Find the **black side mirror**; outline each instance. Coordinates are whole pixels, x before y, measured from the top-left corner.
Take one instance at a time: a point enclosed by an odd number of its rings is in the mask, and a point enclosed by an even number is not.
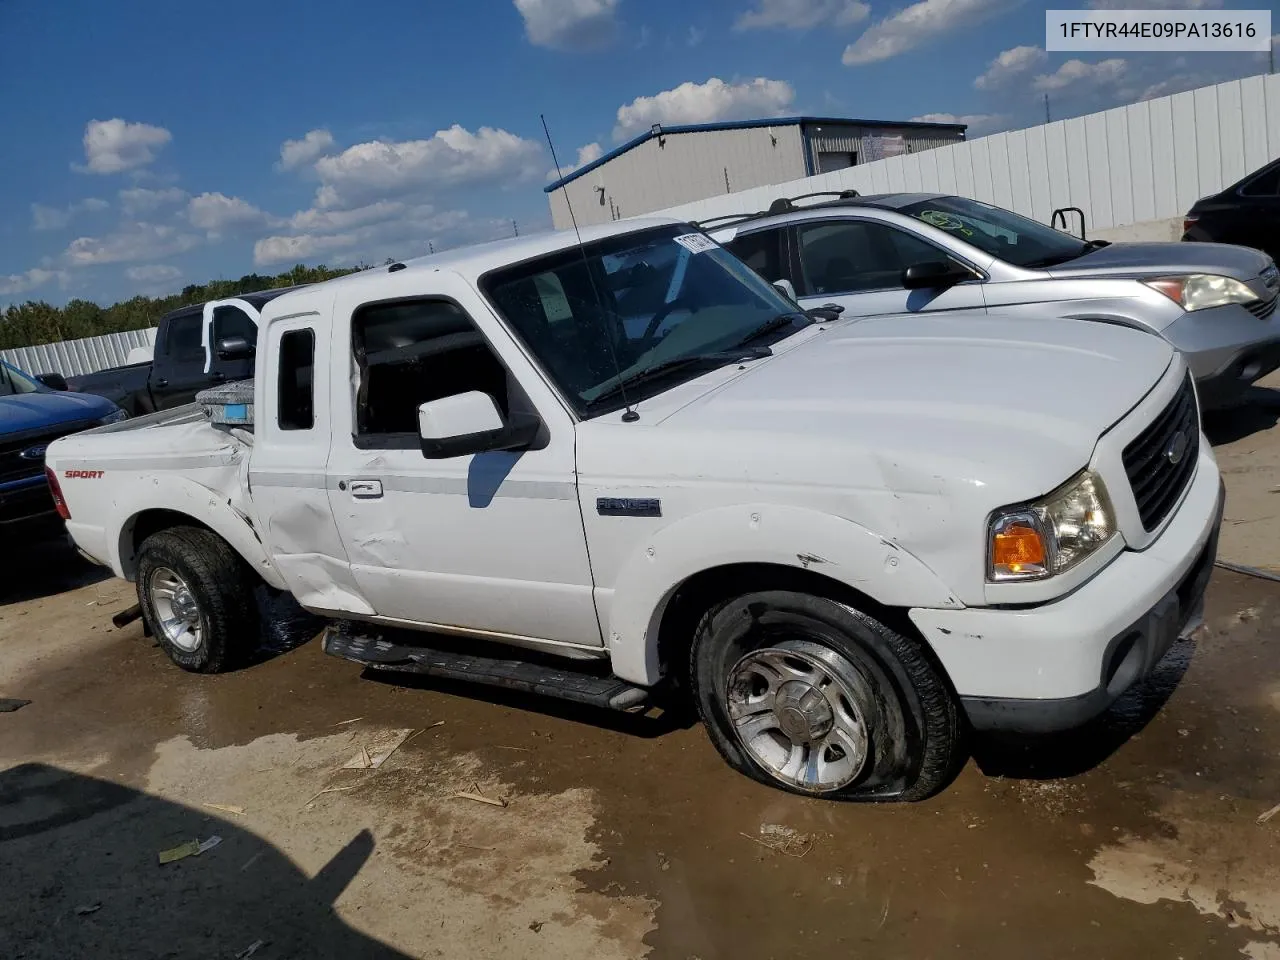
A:
[[[235,336],[219,340],[217,344],[217,355],[220,360],[233,360],[246,359],[255,355],[255,346],[242,336]]]
[[[956,262],[948,260],[918,262],[907,267],[903,272],[901,281],[904,288],[911,289],[943,288],[974,278],[973,273]]]
[[[55,391],[68,391],[69,389],[67,382],[64,376],[58,373],[44,373],[36,376],[37,380],[44,385]]]

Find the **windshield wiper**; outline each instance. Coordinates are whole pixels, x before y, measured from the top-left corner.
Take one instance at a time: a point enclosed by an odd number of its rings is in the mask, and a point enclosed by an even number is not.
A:
[[[773,332],[798,321],[803,321],[807,325],[814,322],[813,318],[802,312],[793,312],[778,315],[764,322],[749,332],[739,341],[738,346],[744,346]]]
[[[771,356],[773,352],[767,346],[740,348],[671,358],[644,368],[622,379],[588,402],[588,408],[593,408],[625,395],[628,389],[658,380],[670,374],[689,367],[704,366],[710,369],[740,360],[753,360]]]

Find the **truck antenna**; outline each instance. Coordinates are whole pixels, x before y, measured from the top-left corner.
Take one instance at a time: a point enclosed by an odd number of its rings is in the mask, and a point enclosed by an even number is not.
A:
[[[557,175],[574,231],[578,247],[599,314],[600,323],[603,325],[604,302],[596,286],[593,272],[580,233],[567,188],[563,183],[563,176],[545,117],[540,113],[540,118],[556,169]],[[618,388],[624,403],[624,411],[621,418],[623,422],[636,422],[641,418],[630,401],[625,387],[612,336],[606,328],[604,335],[618,379]]]

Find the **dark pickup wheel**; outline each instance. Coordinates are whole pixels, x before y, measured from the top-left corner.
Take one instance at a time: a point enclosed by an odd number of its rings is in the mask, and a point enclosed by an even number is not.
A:
[[[755,780],[796,793],[840,799],[913,801],[926,798],[949,783],[965,760],[963,722],[953,693],[918,643],[855,609],[822,597],[783,591],[766,591],[744,595],[708,611],[698,628],[691,652],[691,672],[699,711],[715,746],[731,766]]]
[[[259,622],[251,575],[240,557],[216,534],[195,527],[175,527],[153,534],[141,545],[137,567],[137,589],[143,613],[154,636],[177,665],[192,672],[217,673],[227,669],[253,648],[258,638]]]

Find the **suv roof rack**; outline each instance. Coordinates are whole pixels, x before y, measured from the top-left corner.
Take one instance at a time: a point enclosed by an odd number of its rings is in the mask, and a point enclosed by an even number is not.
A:
[[[749,213],[740,213],[707,218],[700,221],[693,221],[693,225],[705,231],[710,224],[715,224],[717,229],[733,224],[809,208],[796,205],[798,201],[821,197],[834,198],[837,202],[857,199],[861,196],[857,190],[849,189],[840,191],[823,191],[810,193],[788,198],[782,197],[773,201],[766,210]]]

